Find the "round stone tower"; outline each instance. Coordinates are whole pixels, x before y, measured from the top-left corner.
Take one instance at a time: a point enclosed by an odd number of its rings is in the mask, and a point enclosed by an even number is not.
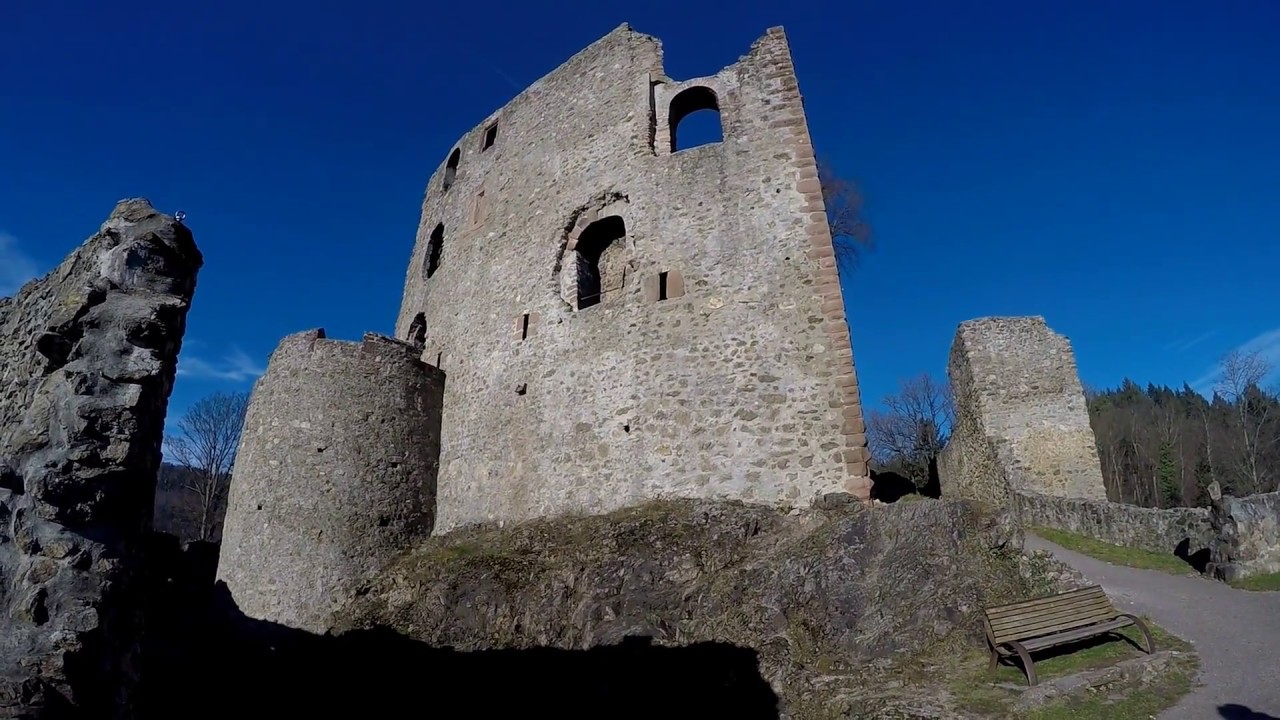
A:
[[[419,361],[419,347],[370,333],[359,343],[328,340],[320,329],[287,336],[271,356],[266,373],[256,384],[248,410],[230,490],[217,577],[225,583],[237,608],[249,617],[322,633],[335,611],[346,603],[365,573],[374,572],[416,538],[428,537],[433,530],[444,373]]]

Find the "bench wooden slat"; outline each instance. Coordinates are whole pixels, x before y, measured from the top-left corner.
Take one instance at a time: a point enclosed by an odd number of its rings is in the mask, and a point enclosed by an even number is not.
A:
[[[1067,607],[1056,607],[1050,611],[1014,616],[1014,618],[999,618],[991,621],[991,628],[1000,632],[1014,632],[1023,626],[1033,626],[1049,619],[1092,614],[1096,614],[1103,620],[1109,620],[1115,618],[1116,612],[1109,602],[1094,601],[1089,605],[1078,605]]]
[[[1057,634],[1028,640],[1022,643],[1025,649],[1032,651],[1060,645],[1095,636],[1107,632],[1129,626],[1134,624],[1131,618],[1121,618],[1103,623]]]
[[[1011,620],[1003,620],[991,623],[992,633],[999,643],[1007,639],[1019,639],[1023,637],[1033,637],[1046,633],[1045,628],[1058,626],[1064,623],[1073,623],[1077,625],[1086,625],[1112,619],[1119,613],[1108,604],[1097,603],[1090,606],[1063,609],[1041,615],[1026,616]]]
[[[1041,627],[1031,633],[1022,633],[1012,636],[1007,636],[1002,640],[997,637],[996,643],[1019,641],[1025,644],[1034,639],[1039,639],[1047,635],[1054,635],[1084,627],[1092,627],[1116,618],[1114,613],[1104,618],[1095,617],[1083,622],[1078,618],[1072,618]]]
[[[1070,591],[1057,595],[1051,596],[990,607],[986,611],[989,617],[996,617],[1039,608],[1043,606],[1056,604],[1073,600],[1098,597],[1106,598],[1105,593],[1100,586],[1092,586],[1078,590]]]
[[[1100,608],[1102,613],[1109,610],[1114,606],[1105,598],[1092,598],[1084,601],[1045,606],[1039,609],[1027,610],[1017,613],[988,618],[993,625],[1008,625],[1022,622],[1029,618],[1041,617],[1047,615],[1066,613],[1089,608]]]

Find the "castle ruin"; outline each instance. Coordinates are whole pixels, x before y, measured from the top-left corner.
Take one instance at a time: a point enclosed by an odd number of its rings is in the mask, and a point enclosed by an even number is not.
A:
[[[1011,506],[1014,493],[1029,492],[1047,496],[1106,501],[1106,495],[1096,443],[1072,351],[1067,338],[1050,330],[1043,317],[982,317],[959,324],[947,366],[957,414],[952,437],[938,460],[942,495],[984,501],[1000,506]]]
[[[833,248],[800,93],[783,29],[771,28],[738,62],[711,76],[677,81],[664,74],[661,42],[624,24],[577,54],[485,119],[447,151],[428,185],[397,324],[397,336],[424,343],[423,359],[445,371],[436,529],[442,531],[472,523],[607,511],[661,496],[721,498],[802,505],[827,492],[870,493],[864,425]],[[718,111],[724,141],[675,152],[681,120],[696,110]]]

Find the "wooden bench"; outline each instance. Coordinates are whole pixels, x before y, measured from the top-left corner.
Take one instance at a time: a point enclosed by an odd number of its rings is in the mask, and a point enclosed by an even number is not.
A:
[[[1130,614],[1118,612],[1099,585],[984,609],[984,624],[991,651],[990,669],[995,669],[1001,657],[1016,655],[1021,658],[1030,685],[1035,686],[1038,681],[1030,653],[1102,635],[1132,625],[1137,626],[1144,636],[1148,655],[1154,651],[1152,636],[1142,620]]]

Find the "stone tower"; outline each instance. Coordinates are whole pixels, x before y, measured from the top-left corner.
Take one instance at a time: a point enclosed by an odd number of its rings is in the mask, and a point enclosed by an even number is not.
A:
[[[950,440],[939,459],[939,474],[943,495],[984,501],[999,506],[1010,506],[1012,493],[1027,491],[1050,496],[1107,500],[1096,443],[1069,339],[1051,330],[1041,316],[1024,317],[986,317],[960,323],[950,354],[948,374],[955,398],[956,424]]]
[[[418,347],[368,333],[361,344],[328,340],[320,329],[286,337],[271,357],[267,370],[255,385],[245,423],[228,501],[218,573],[239,609],[248,616],[321,633],[367,572],[376,572],[386,560],[432,532],[444,373],[421,362]]]
[[[467,133],[446,152],[428,184],[397,325],[398,337],[424,343],[423,359],[450,374],[444,396],[436,530],[483,521],[509,521],[574,512],[602,512],[660,496],[723,498],[805,505],[819,494],[838,491],[869,494],[864,426],[837,270],[805,112],[783,29],[769,29],[739,61],[710,76],[678,81],[664,74],[660,41],[623,25],[570,58]],[[676,152],[681,120],[699,109],[718,112],[723,141]]]

